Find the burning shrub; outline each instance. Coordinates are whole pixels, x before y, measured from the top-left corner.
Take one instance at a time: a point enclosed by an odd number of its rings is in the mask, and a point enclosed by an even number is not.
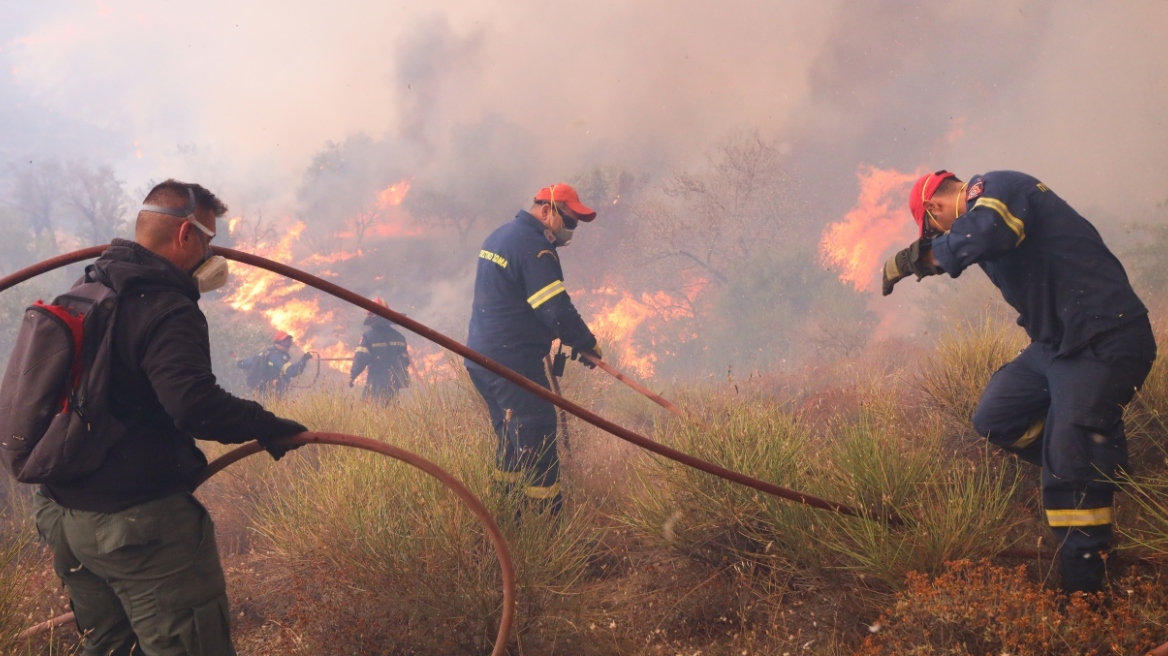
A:
[[[1130,577],[1121,582],[1121,593],[1115,594],[1105,603],[1078,594],[1069,599],[1028,580],[1025,565],[1010,570],[985,562],[958,561],[948,564],[944,572],[934,578],[916,572],[909,575],[907,588],[896,595],[896,605],[872,627],[879,632],[867,639],[858,653],[869,656],[915,654],[1146,654],[1160,642],[1156,638],[1168,617],[1161,580]]]
[[[396,461],[360,451],[332,448],[292,462],[260,505],[258,523],[280,560],[292,567],[290,583],[298,609],[293,621],[304,628],[314,653],[384,653],[388,644],[405,653],[482,653],[494,639],[500,611],[501,579],[495,554],[474,515],[437,481]],[[523,501],[519,493],[505,498],[492,491],[490,477],[494,459],[494,437],[472,393],[458,384],[430,385],[391,407],[355,406],[338,395],[312,394],[283,409],[315,429],[345,432],[383,439],[417,452],[453,473],[485,502],[502,524],[516,566],[521,593],[518,623],[527,640],[538,640],[542,632],[562,631],[569,623],[552,621],[569,607],[572,589],[594,551],[596,532],[588,511],[570,503],[558,522],[527,509],[520,521],[514,519]]]

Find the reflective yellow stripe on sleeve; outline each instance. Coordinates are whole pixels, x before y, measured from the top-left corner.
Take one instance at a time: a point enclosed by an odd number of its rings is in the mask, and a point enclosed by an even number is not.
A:
[[[1046,509],[1048,525],[1052,527],[1075,527],[1107,525],[1112,523],[1112,507],[1102,508],[1060,510]]]
[[[529,486],[524,489],[524,494],[530,498],[539,499],[552,499],[559,493],[560,487],[558,483],[548,486]]]
[[[975,203],[974,207],[987,207],[993,210],[1002,218],[1005,223],[1018,237],[1016,245],[1020,244],[1025,238],[1025,224],[1010,212],[1007,206],[1001,201],[997,199],[986,197],[981,197]]]
[[[281,374],[286,374],[291,367],[292,367],[294,363],[291,362],[285,363],[281,369]]]
[[[492,472],[492,479],[498,482],[509,483],[517,483],[523,480],[524,476],[523,472],[520,471],[510,472],[498,469],[494,469]]]
[[[562,280],[556,280],[529,297],[527,301],[534,310],[552,298],[561,293],[565,293],[566,289]]]
[[[355,352],[358,353],[362,353],[369,354],[369,349],[364,346],[358,346]]]

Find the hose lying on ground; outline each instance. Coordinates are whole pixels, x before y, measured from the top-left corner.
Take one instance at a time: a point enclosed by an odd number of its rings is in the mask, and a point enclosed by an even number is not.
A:
[[[423,471],[454,492],[472,511],[483,526],[499,560],[503,586],[503,606],[500,624],[492,656],[501,656],[505,653],[507,641],[513,624],[516,601],[516,583],[514,566],[503,535],[490,513],[466,486],[452,475],[433,463],[409,451],[372,439],[336,433],[307,432],[275,441],[280,446],[319,444],[343,446],[366,450],[397,459]],[[258,442],[250,442],[234,449],[214,460],[195,483],[195,488],[220,471],[245,457],[265,451]],[[25,630],[17,638],[22,640],[74,621],[73,613],[68,613]]]

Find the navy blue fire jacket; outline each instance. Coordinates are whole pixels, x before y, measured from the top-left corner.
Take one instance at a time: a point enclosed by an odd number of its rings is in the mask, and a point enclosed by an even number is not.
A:
[[[1103,333],[1148,313],[1131,286],[1122,264],[1108,249],[1093,226],[1039,180],[1027,174],[1010,171],[996,171],[972,177],[964,191],[968,210],[954,222],[949,232],[931,241],[934,258],[942,269],[956,279],[969,265],[977,263],[1001,291],[1005,300],[1019,313],[1018,322],[1027,332],[1032,341],[1056,346],[1060,355],[1072,354]]]
[[[469,327],[468,346],[501,363],[510,366],[534,366],[549,352],[552,340],[557,337],[568,346],[587,349],[596,347],[596,339],[573,305],[566,290],[556,248],[545,235],[545,227],[527,211],[520,211],[512,221],[498,228],[487,237],[479,253],[472,312]]]

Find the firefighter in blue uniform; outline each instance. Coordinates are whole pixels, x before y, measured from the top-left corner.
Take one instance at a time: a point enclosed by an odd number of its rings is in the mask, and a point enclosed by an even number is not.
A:
[[[237,361],[237,366],[247,371],[246,384],[255,393],[261,395],[275,394],[280,397],[286,392],[292,379],[300,375],[304,370],[311,355],[305,352],[300,359],[293,363],[290,353],[293,342],[292,336],[280,330],[274,336],[272,345],[264,352]]]
[[[1042,500],[1046,518],[1060,544],[1060,561],[1065,591],[1097,591],[1103,588],[1107,552],[1112,538],[1112,498],[1128,460],[1122,412],[1144,381],[1156,356],[1156,346],[1145,306],[1133,290],[1119,260],[1110,252],[1093,226],[1038,179],[1020,172],[1001,171],[975,176],[965,184],[949,172],[941,171],[921,177],[910,192],[910,207],[922,237],[885,264],[883,294],[888,295],[899,279],[946,273],[955,278],[973,264],[980,266],[1019,315],[1018,322],[1027,332],[1032,344],[992,376],[971,419],[975,429],[992,443],[1042,468]]]
[[[468,346],[546,388],[549,384],[543,361],[556,337],[572,349],[572,356],[591,368],[595,366],[580,356],[584,353],[600,358],[597,341],[574,307],[566,290],[557,249],[568,244],[579,222],[591,222],[597,214],[581,203],[575,189],[563,183],[542,188],[534,199],[534,205],[488,235],[479,253],[472,312],[469,327]],[[507,488],[522,484],[525,496],[539,501],[552,512],[558,512],[562,503],[558,480],[559,465],[556,449],[557,417],[554,406],[468,360],[465,365],[475,386],[486,402],[498,441],[495,480]]]
[[[349,386],[353,387],[356,380],[364,370],[368,372],[362,399],[387,402],[393,399],[399,390],[409,386],[408,368],[410,363],[405,337],[388,320],[369,311],[363,324],[368,327],[355,351],[350,374]],[[374,298],[375,303],[388,307],[384,299]]]

